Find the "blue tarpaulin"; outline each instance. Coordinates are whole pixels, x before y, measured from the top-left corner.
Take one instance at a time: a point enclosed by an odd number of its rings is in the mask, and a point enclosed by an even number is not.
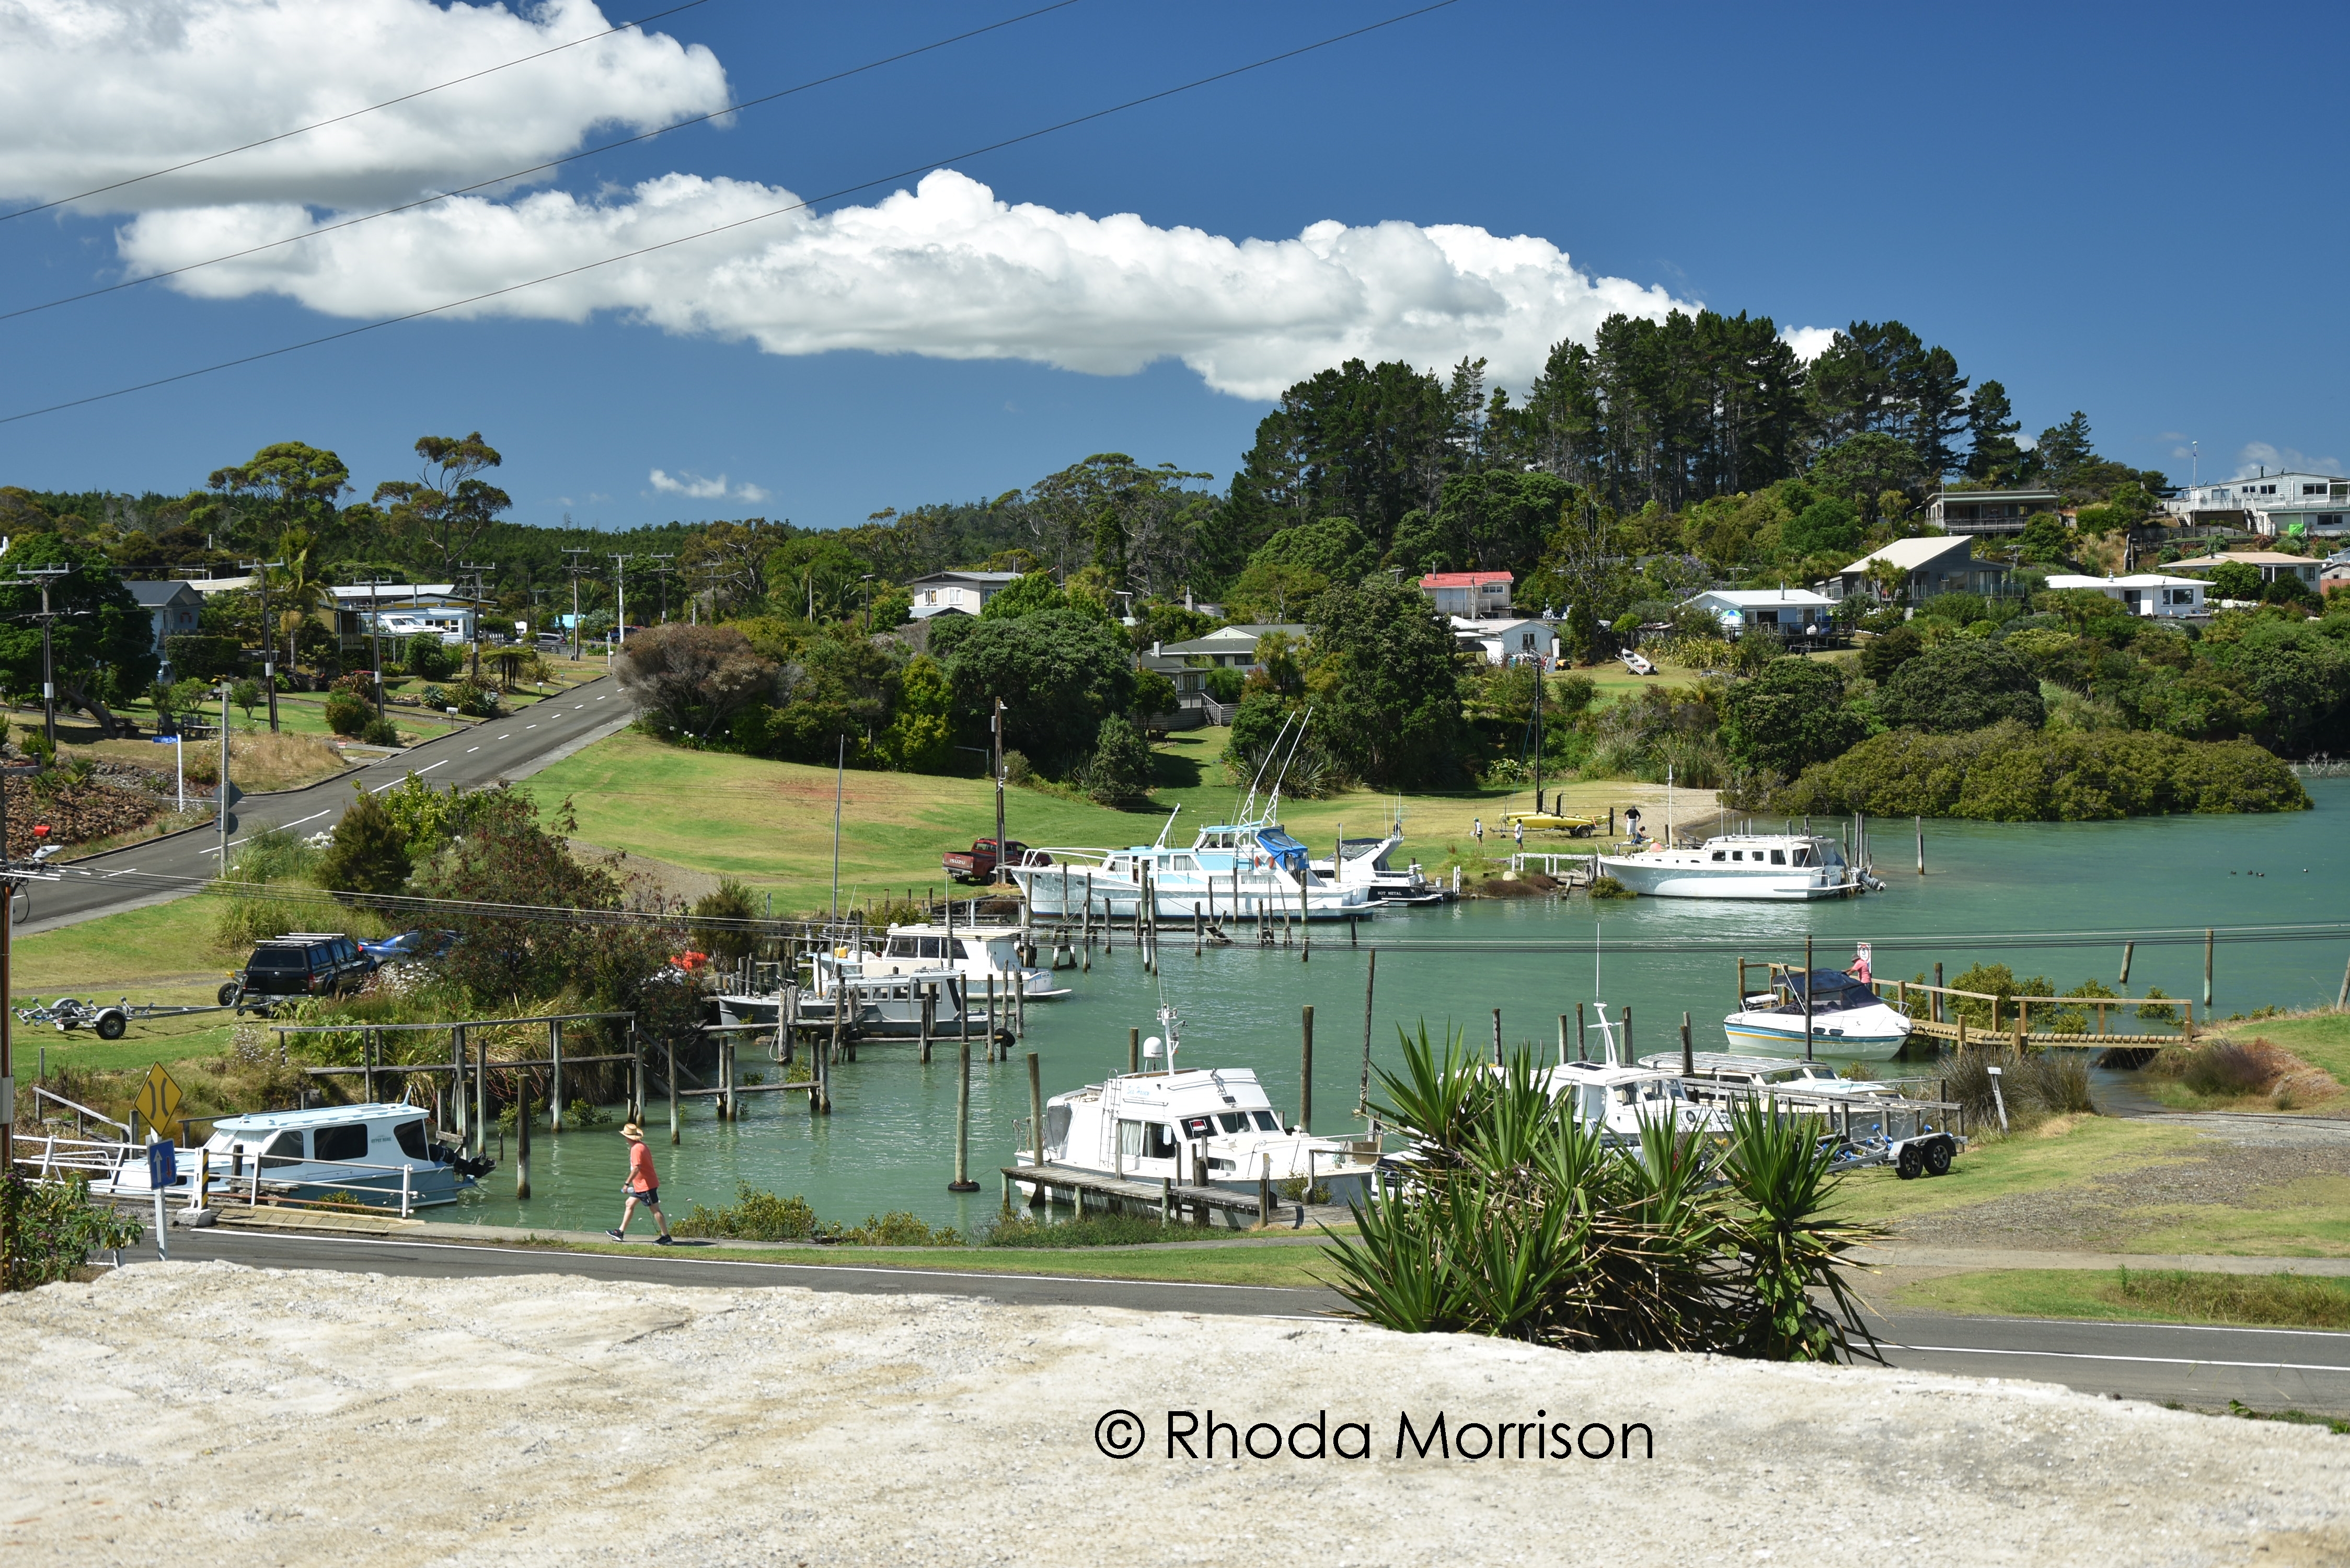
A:
[[[1280,831],[1262,828],[1255,835],[1257,842],[1272,861],[1289,871],[1302,874],[1309,864],[1310,853],[1304,844]]]

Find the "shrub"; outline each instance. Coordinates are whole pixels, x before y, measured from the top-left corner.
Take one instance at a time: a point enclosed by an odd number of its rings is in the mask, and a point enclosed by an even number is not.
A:
[[[2289,1066],[2282,1054],[2265,1041],[2244,1043],[2220,1039],[2187,1050],[2171,1049],[2159,1054],[2148,1069],[2158,1076],[2173,1078],[2195,1094],[2213,1098],[2236,1098],[2266,1093]]]
[[[72,1277],[94,1250],[134,1245],[144,1232],[139,1221],[88,1203],[86,1184],[78,1176],[58,1184],[36,1186],[10,1172],[0,1174],[0,1227],[10,1239],[5,1274],[0,1276],[0,1292],[30,1290]]]
[[[359,738],[366,744],[388,747],[398,747],[400,743],[399,732],[389,718],[370,716],[361,730]]]
[[[723,920],[743,921],[755,919],[757,912],[747,887],[733,877],[723,877],[715,890],[694,903],[692,912],[699,921]],[[735,927],[719,927],[699,924],[692,928],[695,940],[710,952],[731,961],[739,961],[752,951],[758,939],[754,932]]]
[[[1612,876],[1602,875],[1595,878],[1588,887],[1588,893],[1591,898],[1600,899],[1625,899],[1638,897],[1630,889]]]
[[[1964,638],[1946,641],[1902,663],[1883,683],[1877,696],[1877,711],[1888,726],[1940,733],[1973,732],[2008,720],[2035,730],[2044,722],[2045,711],[2036,675],[2021,657],[1998,642]]]
[[[380,798],[361,785],[356,785],[356,798],[336,826],[332,842],[317,867],[318,885],[332,890],[376,894],[397,892],[407,881],[412,869],[406,837]]]
[[[1023,1212],[1004,1211],[979,1236],[980,1246],[1045,1249],[1139,1245],[1201,1239],[1215,1233],[1211,1227],[1188,1224],[1163,1225],[1154,1217],[1124,1212],[1089,1215],[1083,1219],[1047,1225]]]
[[[368,703],[350,692],[338,690],[330,694],[325,705],[325,717],[331,731],[339,736],[355,737],[361,733],[373,715]]]
[[[1101,722],[1095,752],[1085,772],[1084,785],[1094,800],[1104,805],[1123,805],[1146,802],[1152,786],[1152,755],[1146,739],[1124,716],[1113,714]]]
[[[672,1229],[678,1235],[776,1241],[811,1240],[818,1235],[820,1227],[813,1208],[802,1197],[780,1198],[772,1192],[754,1189],[746,1182],[739,1182],[736,1203],[713,1210],[696,1201]]]
[[[459,683],[451,693],[452,700],[460,713],[471,717],[484,718],[496,716],[500,711],[499,697],[494,689],[466,680]]]

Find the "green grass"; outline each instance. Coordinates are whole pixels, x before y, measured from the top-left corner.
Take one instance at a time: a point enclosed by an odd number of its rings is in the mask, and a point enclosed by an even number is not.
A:
[[[2172,1206],[2138,1211],[2138,1219],[2153,1222],[2155,1228],[2133,1237],[2123,1250],[2134,1252],[2334,1258],[2350,1257],[2350,1177],[2308,1177],[2256,1192],[2251,1202],[2240,1205]]]
[[[2111,1117],[2054,1118],[2037,1129],[2007,1138],[1977,1139],[1959,1157],[1947,1176],[1902,1182],[1888,1168],[1860,1173],[1843,1184],[1844,1218],[1884,1222],[2022,1195],[2106,1181],[2132,1171],[2190,1158],[2203,1145],[2192,1131]]]
[[[680,1249],[671,1256],[801,1265],[924,1269],[966,1272],[1312,1288],[1329,1284],[1331,1272],[1315,1247],[1271,1247],[1133,1249],[1093,1248],[1072,1253],[1016,1248],[934,1248],[876,1249],[855,1246],[735,1248],[718,1246]],[[569,1251],[641,1255],[652,1250],[648,1243],[577,1243],[546,1241],[542,1244]]]
[[[2211,1033],[2240,1040],[2264,1039],[2324,1070],[2339,1082],[2350,1086],[2350,1012],[2327,1011],[2292,1016],[2281,1016],[2225,1025]]]
[[[828,904],[835,775],[829,768],[677,749],[633,732],[598,742],[520,784],[546,806],[570,796],[584,840],[743,881],[758,893],[774,892],[778,913],[822,909]],[[841,894],[844,905],[941,886],[941,855],[994,832],[994,795],[985,779],[851,771],[846,775],[842,810]],[[1186,843],[1200,826],[1228,819],[1241,793],[1223,780],[1219,757],[1226,731],[1180,732],[1159,750],[1160,784],[1155,811],[1121,811],[1032,788],[1006,792],[1006,830],[1012,837],[1036,846],[1118,846],[1155,840],[1172,809],[1182,806],[1170,838]],[[1531,789],[1435,793],[1403,795],[1409,853],[1433,866],[1472,847],[1471,819],[1483,817],[1493,850],[1500,811],[1513,801],[1531,805]],[[1315,847],[1382,828],[1398,798],[1360,790],[1328,799],[1283,802],[1284,818],[1293,834]],[[1652,804],[1663,792],[1655,786],[1605,781],[1566,785],[1570,805],[1604,815],[1609,805]],[[1697,792],[1682,791],[1679,799],[1693,815],[1700,809]]]
[[[1955,1274],[1903,1286],[1894,1295],[1901,1307],[1968,1314],[2337,1329],[2350,1328],[2350,1281],[2285,1274],[2244,1275],[2175,1271],[2121,1271],[2002,1270]]]

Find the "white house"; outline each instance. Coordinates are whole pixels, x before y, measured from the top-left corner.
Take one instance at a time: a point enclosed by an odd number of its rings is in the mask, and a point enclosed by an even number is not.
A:
[[[2112,577],[2075,575],[2052,575],[2047,580],[2049,589],[2085,589],[2098,591],[2121,603],[2131,615],[2160,618],[2201,617],[2209,613],[2204,597],[2209,585],[2202,579],[2150,573]]]
[[[952,611],[976,616],[993,596],[1021,579],[1022,573],[1004,571],[948,571],[934,572],[904,584],[912,599],[911,618],[920,619]]]
[[[446,644],[468,642],[474,633],[474,611],[471,596],[454,584],[382,584],[331,587],[338,636],[347,639],[377,632],[388,638],[437,633]]]
[[[2254,475],[2190,486],[2161,504],[2165,512],[2191,524],[2244,527],[2267,536],[2317,535],[2338,536],[2350,532],[2350,480],[2341,475],[2292,472],[2269,474],[2263,469]]]
[[[2169,563],[2175,572],[2208,572],[2230,562],[2255,566],[2264,585],[2282,576],[2296,576],[2314,592],[2317,589],[2324,563],[2316,558],[2299,556],[2280,552],[2246,550],[2218,552],[2214,554]]]
[[[1258,651],[1263,637],[1279,631],[1302,647],[1307,640],[1310,629],[1303,624],[1229,625],[1211,631],[1199,638],[1173,643],[1156,643],[1141,661],[1142,667],[1164,673],[1172,680],[1183,705],[1195,705],[1205,698],[1208,671],[1215,668],[1229,668],[1245,676],[1261,669]]]
[[[1419,585],[1440,614],[1471,618],[1507,615],[1511,607],[1513,575],[1506,571],[1432,573],[1425,575]]]
[[[1700,593],[1683,602],[1716,618],[1727,636],[1734,638],[1753,630],[1780,638],[1821,636],[1829,626],[1834,602],[1827,596],[1809,589],[1783,588],[1754,590],[1715,589]]]
[[[1449,621],[1461,650],[1481,653],[1487,662],[1502,666],[1522,660],[1535,660],[1547,667],[1556,653],[1556,635],[1551,624],[1539,619],[1481,620],[1453,615]]]

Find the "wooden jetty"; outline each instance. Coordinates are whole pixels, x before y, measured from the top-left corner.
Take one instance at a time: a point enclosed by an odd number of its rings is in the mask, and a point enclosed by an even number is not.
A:
[[[1164,1177],[1156,1182],[1105,1176],[1096,1171],[1048,1164],[1001,1166],[1006,1208],[1014,1204],[1015,1183],[1027,1183],[1037,1189],[1030,1204],[1048,1207],[1063,1196],[1081,1220],[1091,1207],[1108,1212],[1120,1210],[1155,1215],[1165,1224],[1185,1216],[1196,1216],[1200,1223],[1208,1223],[1210,1215],[1222,1212],[1234,1229],[1270,1224],[1279,1206],[1269,1181],[1261,1180],[1255,1193],[1236,1192],[1219,1188],[1182,1185]]]
[[[1961,1054],[1971,1044],[1994,1044],[2021,1052],[2040,1047],[2109,1047],[2141,1050],[2195,1044],[2197,1032],[2195,1003],[2189,997],[2002,996],[1917,981],[1872,980],[1874,992],[1911,1019],[1913,1035],[1950,1043]],[[2109,1027],[2114,1009],[2174,1008],[2181,1021],[2179,1033],[2118,1033]],[[2070,1010],[2094,1014],[2094,1032],[2033,1031],[2030,1017],[2036,1007],[2043,1013]],[[1748,970],[1761,967],[1773,984],[1798,967],[1776,961],[1757,961],[1738,958],[1738,992],[1742,1004],[1748,994]],[[1971,1023],[1953,999],[1988,1005],[1989,1026]]]

